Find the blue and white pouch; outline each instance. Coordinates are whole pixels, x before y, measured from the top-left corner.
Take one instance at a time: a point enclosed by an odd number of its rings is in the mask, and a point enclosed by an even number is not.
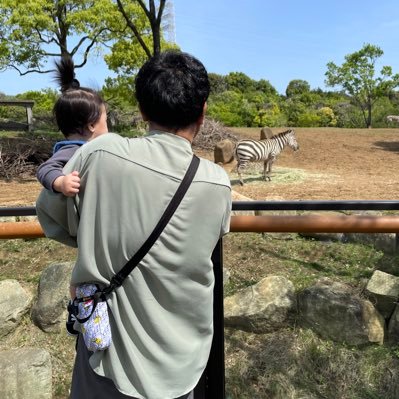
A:
[[[78,321],[89,317],[88,320],[80,324],[82,333],[86,346],[89,351],[96,351],[108,349],[111,344],[112,339],[107,304],[105,300],[95,301],[92,297],[98,290],[98,286],[94,284],[83,284],[76,287],[76,296],[78,300],[78,312],[77,317]],[[95,306],[94,312],[93,310],[93,306]]]

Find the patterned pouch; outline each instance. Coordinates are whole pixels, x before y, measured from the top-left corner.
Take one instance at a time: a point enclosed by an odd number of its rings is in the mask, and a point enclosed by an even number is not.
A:
[[[111,345],[112,339],[108,313],[107,304],[105,300],[96,301],[91,297],[98,291],[98,287],[94,284],[84,284],[76,287],[76,294],[78,301],[78,309],[77,320],[89,317],[87,321],[81,323],[81,329],[86,346],[89,351],[105,350]],[[95,307],[93,311],[93,306]]]

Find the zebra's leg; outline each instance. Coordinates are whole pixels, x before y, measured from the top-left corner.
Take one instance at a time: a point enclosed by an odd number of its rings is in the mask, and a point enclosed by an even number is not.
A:
[[[264,163],[263,173],[263,177],[265,181],[267,180],[268,166],[268,160],[265,160]]]
[[[243,165],[241,165],[238,161],[237,165],[237,169],[238,179],[242,187],[244,185],[244,181],[242,177],[241,170],[241,169]]]
[[[275,158],[276,157],[270,157],[266,162],[266,168],[265,177],[265,181],[271,181],[271,177],[272,165]]]

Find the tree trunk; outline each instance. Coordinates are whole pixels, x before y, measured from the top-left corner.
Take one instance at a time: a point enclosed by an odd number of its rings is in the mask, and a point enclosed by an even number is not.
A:
[[[153,24],[151,21],[151,26],[153,37],[153,54],[154,56],[160,54],[161,50],[160,35],[160,26],[157,24]]]
[[[370,101],[367,105],[367,120],[366,122],[367,128],[371,129],[372,127],[372,105]]]

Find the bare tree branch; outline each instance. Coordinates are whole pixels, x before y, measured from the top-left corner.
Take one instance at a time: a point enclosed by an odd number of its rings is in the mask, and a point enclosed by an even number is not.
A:
[[[156,18],[156,22],[159,27],[161,22],[161,21],[165,6],[166,2],[166,0],[161,0],[160,3],[158,12],[158,16]]]
[[[35,27],[34,29],[38,35],[39,38],[42,43],[51,44],[53,42],[57,44],[59,43],[53,38],[49,39],[45,39],[42,35],[38,27]]]
[[[28,70],[24,72],[23,72],[18,68],[14,65],[10,65],[8,66],[14,69],[18,72],[20,76],[23,76],[32,73],[39,73],[41,74],[54,72],[54,68],[53,70],[48,70],[32,69]]]
[[[144,1],[140,0],[137,0],[138,3],[145,13],[148,19],[151,20],[151,9],[154,4],[153,5],[153,0],[150,0],[150,10],[148,10],[146,5]]]
[[[70,53],[71,57],[72,55],[73,57],[83,43],[88,39],[90,38],[87,36],[85,36],[81,38],[78,43],[73,49]]]
[[[146,54],[149,59],[152,55],[150,50],[148,48],[135,25],[133,24],[126,12],[120,0],[117,0],[118,9],[119,9],[123,16],[126,22],[128,27],[130,28],[142,47]],[[142,0],[138,0],[139,2]]]
[[[84,51],[84,56],[83,60],[81,64],[75,65],[75,68],[79,68],[84,66],[87,62],[88,58],[88,55],[92,47],[97,43],[97,39],[100,34],[107,29],[104,29],[106,28],[102,29],[93,37],[93,38],[91,42],[86,48],[85,53]]]

